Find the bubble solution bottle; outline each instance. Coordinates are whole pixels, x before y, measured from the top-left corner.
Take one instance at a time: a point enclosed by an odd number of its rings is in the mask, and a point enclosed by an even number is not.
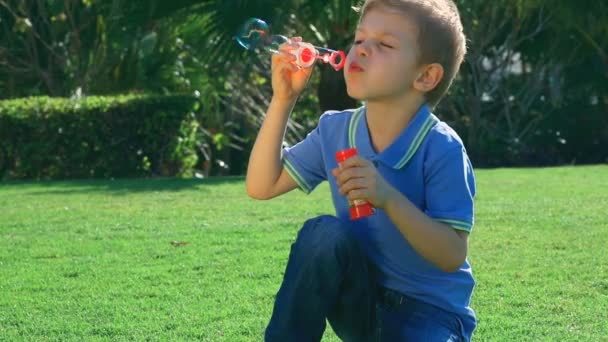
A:
[[[350,220],[354,220],[369,216],[374,213],[374,208],[369,202],[361,200],[355,200],[351,202],[349,201]],[[349,148],[336,152],[336,161],[340,167],[341,163],[350,158],[357,155],[357,148]]]

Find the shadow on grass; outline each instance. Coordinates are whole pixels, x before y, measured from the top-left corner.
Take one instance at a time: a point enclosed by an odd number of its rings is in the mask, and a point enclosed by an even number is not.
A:
[[[8,190],[14,187],[19,187],[36,186],[32,191],[25,191],[20,194],[29,195],[72,194],[82,194],[98,192],[107,192],[113,195],[125,195],[133,193],[152,192],[176,192],[188,190],[204,191],[205,187],[227,184],[236,184],[244,181],[244,176],[227,176],[223,177],[214,177],[203,179],[156,178],[128,179],[102,179],[80,180],[42,181],[16,181],[0,182],[0,191],[3,187]]]

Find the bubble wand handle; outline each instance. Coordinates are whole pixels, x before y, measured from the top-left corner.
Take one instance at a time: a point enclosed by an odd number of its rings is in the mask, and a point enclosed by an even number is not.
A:
[[[313,46],[312,44],[304,42],[298,42],[298,49],[293,53],[296,57],[296,64],[301,67],[309,67],[313,65],[315,61],[319,60],[324,63],[329,64],[337,71],[343,68],[345,63],[346,57],[344,51],[338,51],[320,47]]]

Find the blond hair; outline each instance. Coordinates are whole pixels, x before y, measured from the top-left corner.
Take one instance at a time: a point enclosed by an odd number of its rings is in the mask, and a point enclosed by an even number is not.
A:
[[[449,88],[458,71],[466,53],[466,40],[458,9],[452,0],[365,0],[362,6],[357,9],[360,13],[360,21],[372,8],[383,7],[400,12],[408,16],[419,30],[417,40],[419,51],[417,63],[421,65],[435,63],[441,64],[444,70],[443,78],[434,89],[425,94],[425,99],[428,104],[433,107],[440,101]]]

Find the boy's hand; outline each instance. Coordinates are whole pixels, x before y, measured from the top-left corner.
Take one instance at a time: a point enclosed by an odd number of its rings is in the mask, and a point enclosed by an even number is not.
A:
[[[298,97],[305,87],[310,76],[313,68],[299,68],[295,63],[296,57],[289,52],[298,49],[297,42],[301,41],[301,37],[296,37],[291,40],[295,43],[281,45],[280,53],[272,55],[272,63],[271,67],[272,73],[272,79],[273,97],[279,100],[288,101],[293,101]]]
[[[359,156],[354,156],[343,162],[339,168],[335,168],[332,172],[336,179],[340,194],[347,195],[349,201],[358,200],[362,200],[370,202],[375,208],[384,208],[389,198],[393,195],[396,190],[385,181],[371,162]]]

